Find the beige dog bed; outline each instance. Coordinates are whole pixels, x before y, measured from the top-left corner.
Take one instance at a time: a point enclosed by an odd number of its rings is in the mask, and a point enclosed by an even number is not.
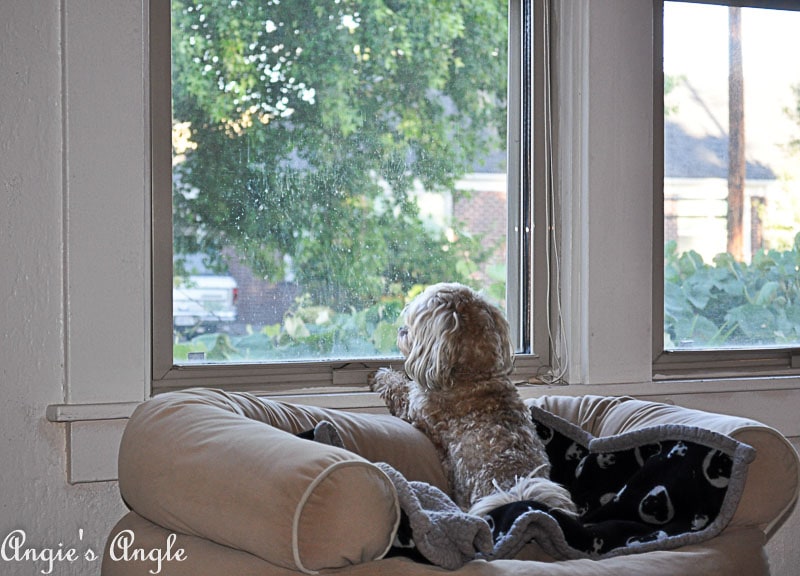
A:
[[[340,574],[420,575],[441,573],[443,569],[404,558],[384,558],[394,542],[401,514],[396,486],[375,462],[386,462],[406,479],[447,490],[439,462],[430,441],[408,424],[387,415],[358,414],[274,402],[249,395],[207,390],[193,390],[162,395],[142,404],[131,417],[120,448],[120,491],[131,510],[111,532],[103,560],[104,576],[146,575],[158,567],[170,576],[231,574],[271,576],[336,571]],[[534,543],[519,550],[514,559],[470,561],[452,574],[647,575],[769,574],[764,544],[796,502],[798,486],[798,457],[789,443],[775,430],[754,421],[630,399],[588,396],[540,398],[532,403],[598,437],[618,435],[665,424],[703,428],[735,439],[756,449],[738,505],[730,523],[710,540],[676,548],[607,558],[554,561]],[[298,438],[297,434],[314,428],[322,419],[333,423],[346,449]],[[138,555],[124,554],[123,542],[143,552]]]

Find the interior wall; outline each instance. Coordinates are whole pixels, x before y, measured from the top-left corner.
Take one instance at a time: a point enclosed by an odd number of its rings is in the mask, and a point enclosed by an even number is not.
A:
[[[48,405],[65,402],[64,252],[62,142],[62,59],[61,12],[59,1],[0,2],[0,194],[0,359],[0,484],[0,539],[26,534],[24,548],[58,551],[76,550],[78,560],[55,562],[51,574],[82,575],[99,574],[103,543],[114,522],[125,512],[114,482],[69,485],[66,476],[66,424],[49,423],[45,416]],[[48,569],[47,562],[0,560],[0,574],[28,576]]]

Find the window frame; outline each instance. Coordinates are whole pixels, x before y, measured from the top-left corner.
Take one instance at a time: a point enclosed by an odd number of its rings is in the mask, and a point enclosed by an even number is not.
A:
[[[369,374],[381,366],[401,364],[401,357],[269,363],[181,365],[173,363],[172,340],[172,224],[171,71],[171,0],[152,0],[150,4],[150,33],[149,58],[151,75],[149,89],[151,134],[152,278],[151,287],[152,367],[152,393],[195,386],[212,386],[245,390],[292,391],[313,388],[315,392],[363,391]],[[550,314],[535,314],[534,310],[549,310],[548,291],[549,274],[531,274],[540,262],[547,262],[546,207],[543,191],[546,184],[545,142],[534,134],[544,133],[544,115],[532,112],[544,110],[544,27],[545,3],[541,0],[510,0],[509,5],[509,31],[518,30],[519,34],[510,33],[509,70],[517,70],[509,78],[509,94],[519,97],[509,99],[508,116],[509,136],[508,140],[509,158],[520,158],[518,169],[508,171],[508,216],[520,213],[522,225],[513,229],[509,224],[507,293],[509,301],[516,302],[519,313],[509,317],[509,323],[522,348],[516,358],[514,379],[529,380],[549,367],[551,350],[548,328]],[[511,195],[510,190],[519,190],[519,195]]]
[[[158,164],[150,133],[170,145],[170,117],[150,113],[150,83],[170,83],[169,71],[156,56],[157,29],[170,31],[159,0],[144,0],[121,4],[118,10],[93,10],[87,4],[65,0],[61,33],[71,40],[61,55],[63,99],[62,123],[63,135],[64,200],[62,217],[48,212],[48,222],[63,223],[63,281],[50,282],[38,272],[40,260],[26,260],[23,267],[35,279],[41,277],[43,293],[63,302],[59,329],[49,308],[34,313],[28,324],[41,327],[48,342],[61,333],[60,393],[46,392],[48,429],[65,431],[69,483],[108,481],[116,478],[116,454],[124,423],[139,404],[154,395],[151,330],[153,183],[160,177],[151,170],[151,158]],[[558,201],[562,214],[562,292],[572,385],[560,387],[526,387],[520,390],[524,398],[545,394],[630,396],[743,415],[770,424],[795,441],[800,435],[795,406],[800,402],[800,377],[710,379],[652,382],[651,286],[653,194],[641,193],[651,185],[652,68],[652,4],[635,0],[609,0],[599,3],[551,0],[562,19],[553,22],[557,43],[553,51],[555,86],[564,88],[554,98],[554,122],[563,125],[555,144],[561,160],[553,180],[565,193],[586,188],[611,200],[611,180],[637,227],[633,242],[622,227],[596,220],[592,194]],[[382,410],[382,403],[372,394],[314,395],[282,396],[284,400],[340,408]],[[637,287],[624,295],[625,313],[612,318],[604,313],[620,306],[607,287],[614,284]],[[588,269],[598,252],[623,251],[625,267],[610,260],[597,270]],[[32,351],[23,354],[18,367],[59,367]],[[610,134],[622,146],[602,147],[592,133]],[[159,390],[194,383],[186,379],[161,382]],[[623,178],[631,167],[647,166],[633,180]],[[28,244],[31,235],[12,231],[12,239]],[[588,153],[599,158],[600,174],[587,162]],[[610,75],[616,82],[613,96],[604,94]],[[107,57],[98,62],[85,56],[100,51]],[[584,220],[573,217],[583,205]],[[51,254],[46,262],[61,261],[60,256]],[[540,240],[542,228],[533,229]],[[98,113],[107,120],[98,124]]]
[[[766,0],[758,3],[741,0],[653,0],[653,87],[653,189],[654,193],[653,234],[653,381],[701,378],[724,378],[754,376],[792,376],[800,373],[800,347],[769,347],[746,349],[686,350],[665,350],[663,334],[664,319],[664,93],[663,52],[663,13],[665,1],[688,3],[800,11],[795,2],[788,0]]]

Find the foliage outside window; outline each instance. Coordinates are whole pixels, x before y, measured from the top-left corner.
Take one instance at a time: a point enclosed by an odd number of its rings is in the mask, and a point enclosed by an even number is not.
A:
[[[366,357],[395,353],[396,322],[405,303],[424,286],[439,281],[460,281],[487,292],[502,304],[505,296],[505,202],[508,5],[499,0],[408,0],[332,0],[324,2],[172,0],[172,34],[174,325],[174,360],[245,361]],[[247,277],[224,292],[217,278]],[[223,307],[236,310],[236,321],[223,321]],[[205,319],[193,308],[213,309]]]

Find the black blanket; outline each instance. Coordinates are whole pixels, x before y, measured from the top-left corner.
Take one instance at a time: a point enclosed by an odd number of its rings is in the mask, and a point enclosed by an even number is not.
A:
[[[551,478],[568,488],[580,509],[580,516],[575,518],[532,501],[515,502],[495,509],[484,518],[487,533],[491,533],[494,548],[487,550],[486,535],[472,518],[449,502],[445,514],[438,495],[437,506],[425,508],[434,488],[418,482],[407,483],[399,473],[381,464],[398,489],[403,516],[392,555],[403,555],[453,569],[472,558],[496,559],[514,557],[527,543],[534,542],[555,559],[602,558],[654,550],[666,550],[710,539],[723,530],[733,516],[743,490],[747,467],[756,454],[754,449],[729,437],[699,428],[675,425],[652,427],[604,438],[595,438],[577,426],[537,407],[531,407],[532,417],[545,444],[551,463]],[[465,543],[474,542],[471,552],[465,548]]]
[[[580,511],[580,517],[574,518],[557,511],[548,511],[534,502],[520,502],[504,506],[491,512],[487,519],[492,527],[495,542],[494,557],[511,557],[530,540],[527,533],[540,531],[540,527],[532,528],[531,524],[549,523],[541,515],[549,515],[558,526],[556,536],[541,543],[546,551],[557,558],[600,558],[658,549],[668,549],[706,540],[721,532],[733,516],[743,489],[748,465],[756,455],[754,449],[729,437],[700,428],[675,425],[656,426],[605,438],[594,438],[578,426],[532,405],[532,417],[543,440],[551,463],[551,478],[568,488]]]

